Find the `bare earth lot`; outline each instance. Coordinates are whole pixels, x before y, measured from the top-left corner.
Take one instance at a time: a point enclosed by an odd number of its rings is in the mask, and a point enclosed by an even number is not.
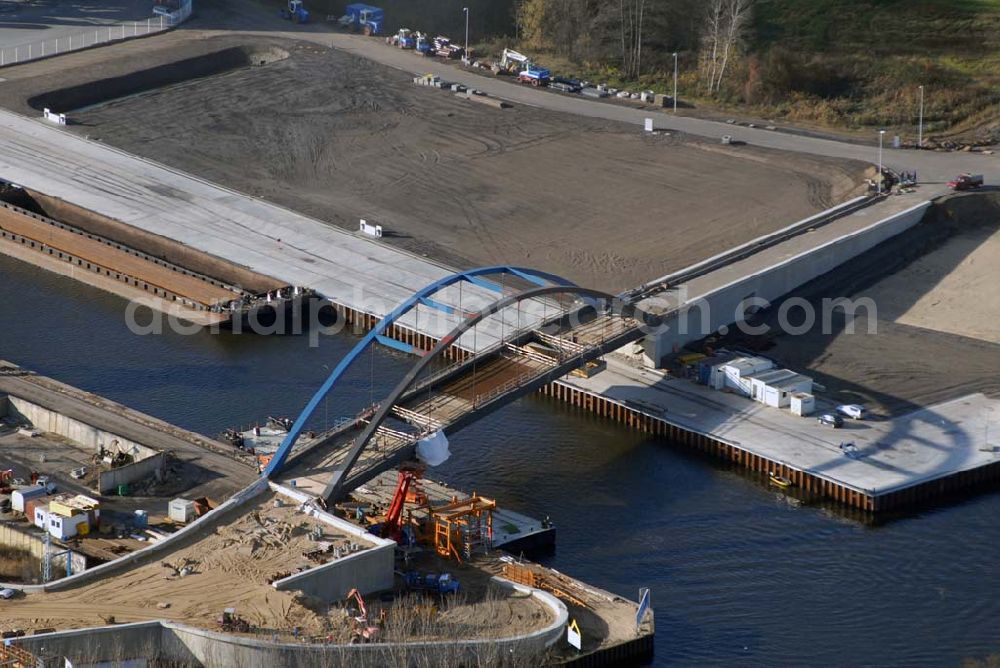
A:
[[[457,266],[512,263],[543,268],[592,287],[621,291],[798,220],[854,194],[862,165],[751,148],[710,145],[676,136],[647,136],[637,127],[523,107],[501,110],[459,100],[449,92],[414,86],[408,76],[352,55],[307,43],[247,36],[206,37],[197,31],[186,31],[60,59],[59,69],[42,63],[22,68],[0,87],[0,104],[34,115],[26,101],[39,94],[235,46],[284,50],[290,57],[259,67],[243,67],[74,112],[72,100],[51,93],[46,105],[69,113],[77,132],[353,230],[361,217],[382,224],[392,233],[385,241]]]
[[[316,566],[302,555],[318,546],[307,535],[313,524],[292,505],[275,508],[272,494],[267,493],[230,521],[205,531],[157,559],[91,583],[61,591],[31,594],[8,601],[0,600],[0,630],[49,628],[64,629],[103,626],[111,616],[117,623],[158,619],[172,620],[215,630],[219,613],[231,606],[265,637],[291,634],[296,626],[304,636],[329,638],[335,642],[349,642],[352,625],[341,608],[293,591],[277,591],[267,582],[277,574],[294,570],[298,566]],[[474,568],[447,565],[460,579],[463,593],[442,607],[433,623],[412,626],[408,617],[393,625],[397,605],[385,604],[388,614],[386,634],[395,640],[438,639],[453,637],[456,623],[471,637],[504,637],[540,628],[550,621],[549,613],[534,600],[489,585],[489,574]],[[327,528],[325,540],[339,544],[346,539]],[[397,609],[402,616],[413,603],[404,598]],[[175,570],[187,565],[194,572],[179,578]],[[371,604],[376,613],[381,606],[373,597]]]
[[[907,413],[917,408],[977,392],[1000,397],[1000,383],[996,373],[1000,366],[1000,298],[997,287],[1000,236],[1000,196],[987,194],[954,198],[934,206],[928,218],[913,229],[881,245],[796,292],[816,305],[821,297],[871,298],[878,309],[870,318],[863,308],[858,310],[854,335],[845,331],[843,317],[834,316],[832,332],[823,334],[818,326],[802,336],[779,335],[764,354],[815,377],[841,402],[863,403],[885,415]],[[874,320],[876,333],[869,336],[869,320]],[[769,312],[767,323],[776,327],[774,314]]]

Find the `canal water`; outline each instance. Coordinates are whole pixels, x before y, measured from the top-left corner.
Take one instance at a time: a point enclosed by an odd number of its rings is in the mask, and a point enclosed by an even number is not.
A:
[[[795,505],[763,483],[662,440],[652,439],[548,399],[528,397],[496,413],[452,438],[453,457],[431,476],[498,499],[500,504],[536,516],[549,515],[558,527],[558,551],[548,562],[554,567],[632,599],[643,585],[651,588],[656,617],[656,665],[950,665],[1000,652],[1000,582],[994,562],[1000,542],[1000,494],[988,494],[877,526],[865,526],[825,508]],[[262,337],[206,334],[134,336],[125,325],[123,300],[0,256],[0,356],[177,424],[209,435],[271,415],[296,415],[330,368],[356,341],[346,334],[325,338],[312,349],[305,337]],[[326,403],[317,427],[369,400],[371,377],[376,378],[376,401],[405,371],[411,359],[381,351],[362,361],[350,387]]]

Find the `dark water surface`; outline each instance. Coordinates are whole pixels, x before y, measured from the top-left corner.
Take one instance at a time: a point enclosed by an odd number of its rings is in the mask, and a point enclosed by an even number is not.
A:
[[[1000,651],[1000,582],[996,562],[1000,540],[1000,494],[992,494],[871,528],[817,507],[796,507],[763,484],[670,445],[546,399],[529,398],[499,411],[452,438],[453,457],[432,476],[498,499],[502,505],[537,516],[548,514],[558,526],[558,553],[549,561],[553,567],[634,599],[640,586],[651,586],[656,617],[657,665],[724,664],[771,665],[948,665]],[[210,434],[269,415],[296,415],[331,367],[356,341],[346,334],[324,339],[318,348],[309,348],[306,339],[199,334],[136,337],[125,326],[123,300],[0,256],[0,356],[187,428]],[[349,388],[329,400],[330,421],[369,399],[369,378],[376,377],[376,400],[407,370],[406,358],[383,351],[362,363]]]

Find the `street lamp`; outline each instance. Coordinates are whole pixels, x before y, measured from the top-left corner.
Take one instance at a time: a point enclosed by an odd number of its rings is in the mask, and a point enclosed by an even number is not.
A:
[[[465,47],[463,61],[467,64],[469,61],[469,8],[464,6],[463,10],[465,14]]]
[[[673,55],[674,63],[674,74],[673,97],[673,111],[676,115],[677,107],[677,88],[678,66],[678,53],[674,51]]]
[[[881,195],[881,187],[883,179],[882,163],[883,155],[883,141],[886,130],[879,130],[879,145],[878,164],[877,187],[877,194]]]
[[[918,133],[918,149],[922,147],[922,130],[923,124],[924,102],[924,85],[919,86],[920,96],[919,110]]]

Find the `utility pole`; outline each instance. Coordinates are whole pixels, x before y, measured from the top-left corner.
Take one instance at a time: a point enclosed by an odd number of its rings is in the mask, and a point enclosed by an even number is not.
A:
[[[469,62],[469,8],[464,6],[463,10],[465,14],[465,48],[464,53],[463,60],[467,65]]]
[[[879,130],[879,143],[878,164],[877,187],[877,194],[880,195],[883,178],[883,170],[882,166],[883,152],[883,140],[886,130]]]
[[[920,95],[919,110],[918,133],[918,149],[922,148],[922,138],[924,106],[924,85],[919,86]]]
[[[678,53],[674,51],[673,55],[674,63],[674,71],[673,94],[673,113],[677,113],[677,91],[678,69]]]

